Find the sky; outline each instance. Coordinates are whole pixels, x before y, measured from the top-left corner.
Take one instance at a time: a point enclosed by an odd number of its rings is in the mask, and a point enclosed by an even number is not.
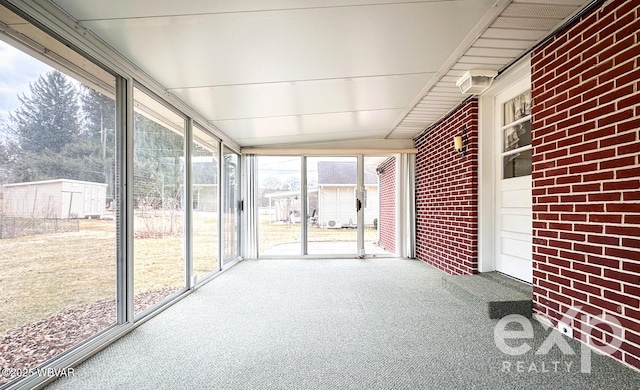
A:
[[[36,81],[40,74],[53,70],[54,69],[4,42],[0,40],[0,125],[8,119],[8,114],[18,108],[20,104],[18,99],[18,95],[28,91],[30,82]]]

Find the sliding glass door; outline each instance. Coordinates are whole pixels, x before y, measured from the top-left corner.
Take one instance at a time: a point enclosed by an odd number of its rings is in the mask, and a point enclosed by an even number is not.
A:
[[[228,148],[224,147],[223,152],[223,193],[222,202],[223,206],[222,211],[222,224],[223,252],[222,263],[226,264],[238,258],[240,254],[239,247],[240,212],[241,212],[239,155]]]
[[[398,222],[396,216],[399,211],[397,205],[397,180],[396,157],[392,155],[377,155],[373,156],[364,156],[364,189],[363,198],[364,224],[364,248],[365,254],[378,256],[383,255],[390,256],[395,254],[396,248],[396,226]]]
[[[258,167],[258,235],[259,239],[258,246],[259,256],[301,256],[301,228],[303,224],[304,214],[302,207],[303,202],[301,192],[301,156],[260,156],[257,161]]]
[[[134,178],[133,185],[135,214],[133,223],[134,231],[134,311],[137,316],[172,295],[186,288],[184,249],[185,231],[184,218],[185,206],[184,196],[185,182],[185,118],[168,107],[146,91],[136,87],[134,91],[135,108],[134,117],[134,129],[133,162]]]
[[[193,132],[191,168],[192,166],[192,199],[191,203],[192,211],[192,234],[193,278],[197,281],[220,269],[219,258],[218,204],[219,196],[219,142],[200,126],[193,126]]]
[[[358,157],[306,157],[307,201],[307,205],[306,254],[311,255],[358,255]]]
[[[335,257],[392,256],[396,254],[397,228],[396,208],[398,203],[396,155],[359,155],[355,156],[261,156],[257,157],[258,256],[263,258],[274,257]]]

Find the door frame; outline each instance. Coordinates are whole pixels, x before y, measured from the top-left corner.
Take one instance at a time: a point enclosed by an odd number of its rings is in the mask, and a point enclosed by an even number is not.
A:
[[[531,63],[529,54],[496,79],[490,88],[479,97],[478,102],[479,108],[478,165],[478,272],[490,272],[496,270],[496,258],[498,251],[496,243],[499,224],[497,220],[497,210],[495,202],[497,194],[497,173],[496,155],[500,146],[496,139],[496,128],[500,126],[496,117],[496,96],[508,90],[518,83],[527,80],[531,84]]]
[[[404,166],[403,162],[407,163],[414,160],[406,156],[414,150],[380,149],[371,150],[371,154],[366,150],[362,151],[346,150],[342,154],[340,149],[318,151],[310,149],[300,152],[279,150],[275,153],[256,153],[257,158],[264,156],[295,156],[300,158],[300,208],[302,212],[300,220],[300,245],[298,253],[281,255],[260,253],[260,247],[255,247],[255,253],[249,255],[262,259],[303,258],[313,259],[324,258],[366,258],[385,257],[389,258],[406,256],[405,252],[413,247],[411,243],[405,241],[413,240],[413,230],[403,225],[412,223],[407,218],[405,207],[413,198],[403,186],[408,182],[413,182],[413,171]],[[355,190],[356,198],[360,200],[361,208],[356,214],[355,220],[358,227],[355,232],[355,248],[354,252],[329,254],[321,253],[309,253],[309,215],[312,211],[308,205],[308,158],[329,158],[338,157],[355,159],[356,163],[356,186]],[[365,204],[365,190],[368,186],[365,182],[365,167],[367,157],[395,157],[395,193],[396,202],[395,225],[395,249],[393,253],[366,252],[365,231],[365,221],[367,221],[367,208]],[[245,222],[245,226],[254,226],[249,228],[259,242],[261,232],[257,224],[257,211],[255,224]],[[255,166],[256,173],[248,176],[258,180],[259,163],[256,159]],[[244,197],[250,197],[245,192]],[[247,247],[246,241],[242,246]],[[381,196],[379,191],[376,196]]]
[[[309,228],[308,223],[309,219],[307,202],[308,198],[308,158],[321,158],[325,157],[330,158],[334,157],[356,159],[356,198],[362,202],[364,176],[363,172],[363,156],[359,154],[346,153],[329,155],[319,154],[301,154],[301,196],[302,204],[301,208],[303,212],[301,218],[301,254],[303,258],[347,258],[364,256],[364,211],[362,208],[356,212],[357,229],[356,230],[356,251],[347,253],[324,254],[318,253],[309,253]],[[340,202],[339,195],[336,202]],[[351,205],[355,208],[355,204]]]

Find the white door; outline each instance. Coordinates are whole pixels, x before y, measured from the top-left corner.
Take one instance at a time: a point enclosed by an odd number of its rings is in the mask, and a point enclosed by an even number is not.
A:
[[[496,97],[496,139],[499,144],[497,156],[496,189],[497,230],[496,239],[496,270],[530,283],[532,282],[532,188],[531,165],[531,99],[530,84],[527,77]]]

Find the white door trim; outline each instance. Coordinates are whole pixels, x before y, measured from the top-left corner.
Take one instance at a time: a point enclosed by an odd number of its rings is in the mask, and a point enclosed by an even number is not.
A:
[[[479,102],[478,169],[478,272],[488,272],[496,270],[496,233],[498,224],[496,220],[497,212],[495,202],[497,189],[496,184],[496,160],[495,156],[497,148],[495,137],[495,129],[500,125],[496,123],[495,112],[495,97],[519,82],[531,82],[531,67],[530,56],[527,55],[509,70],[501,75],[493,82],[492,87],[479,97]]]

